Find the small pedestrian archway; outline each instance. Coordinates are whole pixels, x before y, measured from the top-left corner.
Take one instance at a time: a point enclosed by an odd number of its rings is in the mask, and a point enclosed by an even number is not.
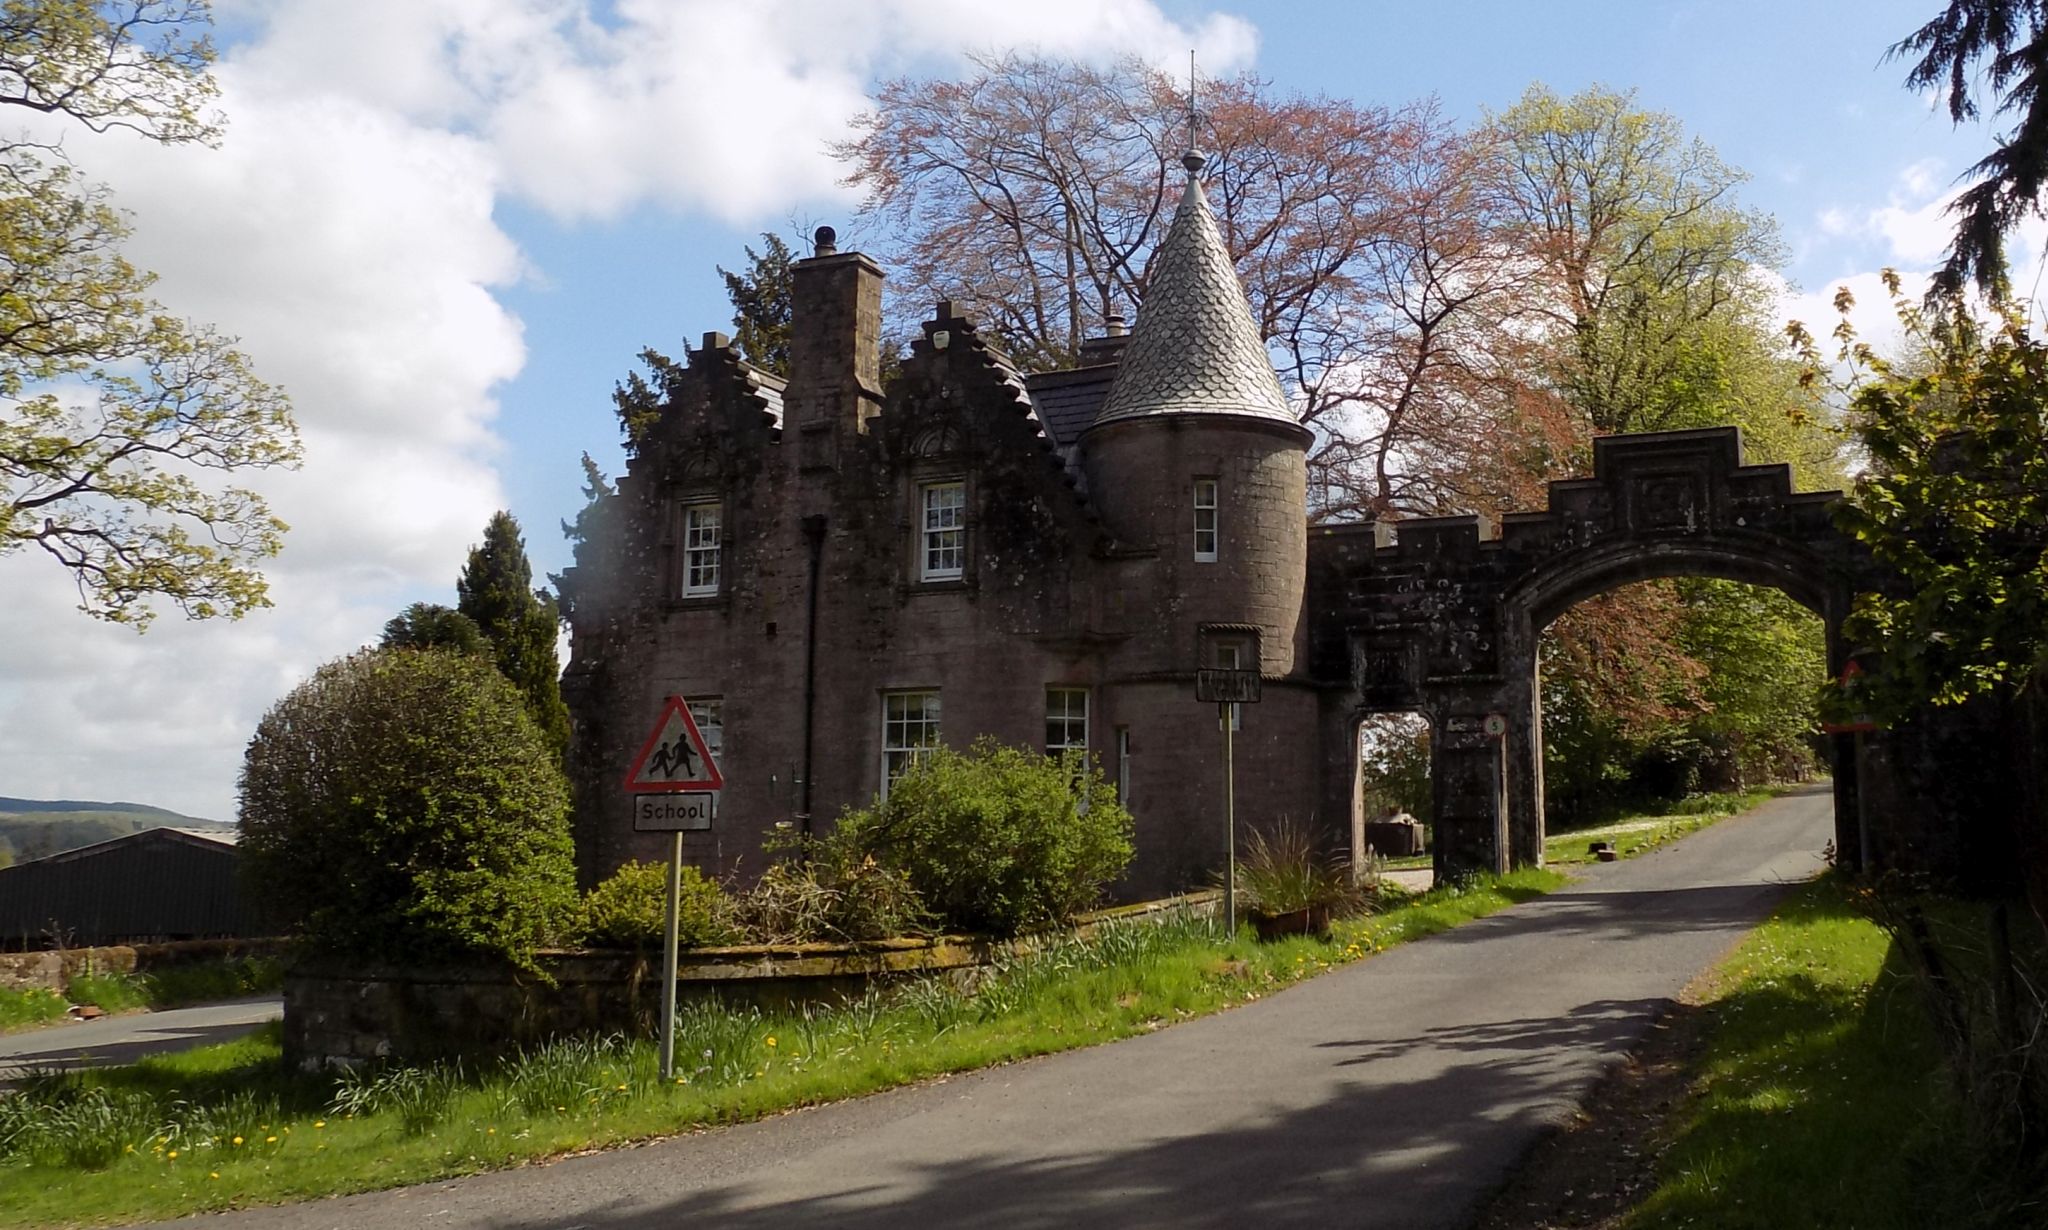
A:
[[[1331,722],[1352,728],[1363,714],[1413,708],[1429,717],[1439,876],[1541,862],[1544,833],[1541,713],[1537,677],[1538,637],[1551,621],[1578,602],[1631,582],[1678,576],[1702,576],[1775,587],[1817,614],[1825,625],[1831,674],[1847,660],[1839,629],[1856,592],[1873,582],[1868,555],[1831,521],[1839,492],[1795,492],[1788,466],[1743,464],[1739,429],[1728,427],[1598,438],[1592,476],[1550,483],[1547,509],[1509,515],[1496,527],[1470,516],[1400,522],[1390,542],[1383,526],[1327,527],[1311,542],[1312,652],[1318,673],[1345,681],[1328,700]],[[1856,851],[1856,763],[1850,738],[1833,736],[1831,754],[1836,794],[1837,849]]]

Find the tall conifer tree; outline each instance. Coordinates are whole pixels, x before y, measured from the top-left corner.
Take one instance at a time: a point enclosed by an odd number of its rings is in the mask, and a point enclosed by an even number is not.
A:
[[[458,583],[458,611],[474,622],[490,642],[498,669],[525,695],[530,713],[551,747],[559,754],[566,750],[569,733],[568,714],[560,693],[560,669],[556,649],[559,617],[553,596],[531,588],[531,570],[517,521],[509,512],[500,511],[487,524],[483,544],[472,549]]]

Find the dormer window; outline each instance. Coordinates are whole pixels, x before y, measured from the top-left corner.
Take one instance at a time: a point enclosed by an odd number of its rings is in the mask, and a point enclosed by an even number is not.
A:
[[[1218,558],[1218,480],[1211,478],[1197,478],[1193,484],[1194,541],[1193,557],[1196,562],[1216,562]]]
[[[963,576],[966,552],[965,485],[960,480],[922,484],[919,489],[922,519],[919,580],[927,582],[960,580]]]

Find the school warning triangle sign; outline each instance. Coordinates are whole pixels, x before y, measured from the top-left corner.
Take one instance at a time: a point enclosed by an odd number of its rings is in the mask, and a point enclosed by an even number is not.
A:
[[[671,695],[667,700],[653,730],[633,761],[626,776],[625,790],[635,793],[680,792],[705,792],[721,790],[725,783],[683,698]]]

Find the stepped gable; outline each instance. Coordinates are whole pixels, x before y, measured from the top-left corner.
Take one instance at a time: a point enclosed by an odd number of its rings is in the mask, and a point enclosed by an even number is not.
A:
[[[1122,356],[1119,373],[1094,420],[1094,427],[1128,419],[1190,413],[1242,415],[1297,424],[1297,417],[1286,402],[1219,229],[1198,180],[1202,156],[1190,153],[1182,162],[1190,170],[1186,190],[1156,260],[1130,342]]]

